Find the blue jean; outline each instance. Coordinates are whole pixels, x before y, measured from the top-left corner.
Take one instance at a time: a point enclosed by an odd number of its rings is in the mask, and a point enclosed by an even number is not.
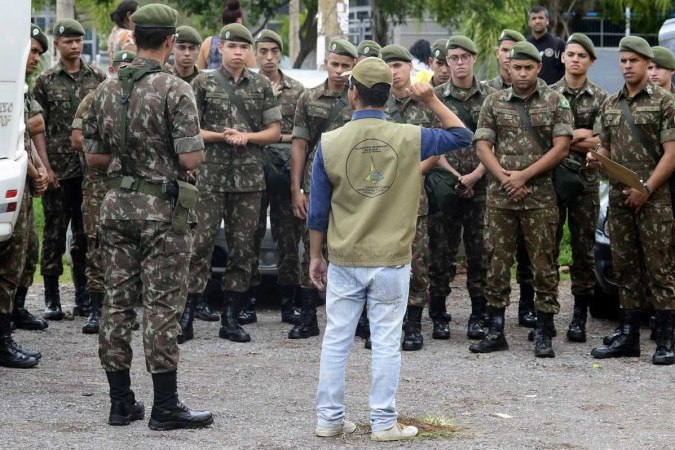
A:
[[[372,431],[387,430],[396,424],[397,416],[395,398],[398,386],[401,361],[400,344],[403,320],[406,310],[410,280],[411,264],[395,267],[343,267],[329,264],[327,277],[326,306],[327,323],[323,339],[317,397],[317,421],[320,426],[339,427],[345,416],[344,398],[345,388],[345,366],[354,338],[355,331],[363,306],[367,302],[372,344],[371,388],[369,398]]]

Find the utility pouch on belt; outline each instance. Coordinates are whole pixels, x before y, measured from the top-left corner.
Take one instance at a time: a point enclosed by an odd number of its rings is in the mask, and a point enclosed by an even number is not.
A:
[[[198,198],[199,191],[196,187],[186,182],[180,181],[176,181],[168,184],[173,184],[177,189],[177,194],[174,198],[174,207],[172,213],[172,227],[175,233],[184,234],[189,230],[188,221],[189,211],[195,208]],[[170,194],[167,188],[167,194]]]
[[[289,192],[291,187],[290,178],[290,157],[291,145],[287,143],[268,144],[263,150],[262,155],[263,167],[267,189],[282,192]]]
[[[457,185],[459,181],[458,177],[452,173],[440,167],[434,167],[425,173],[424,178],[424,187],[427,193],[429,205],[429,212],[434,213],[443,210],[447,202],[457,195]]]

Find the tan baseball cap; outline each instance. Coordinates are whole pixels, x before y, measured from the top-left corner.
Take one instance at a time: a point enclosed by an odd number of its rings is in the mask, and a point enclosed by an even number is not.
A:
[[[351,76],[361,84],[369,88],[370,88],[379,83],[383,83],[391,86],[393,83],[393,77],[392,72],[388,65],[382,59],[374,57],[367,57],[356,64],[351,71],[343,72],[341,76],[346,77]]]

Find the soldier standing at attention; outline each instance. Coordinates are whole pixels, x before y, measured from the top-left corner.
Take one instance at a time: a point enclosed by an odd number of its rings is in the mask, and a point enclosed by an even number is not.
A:
[[[403,351],[415,351],[423,348],[423,337],[421,333],[421,321],[423,308],[429,304],[429,248],[428,219],[429,207],[426,191],[422,185],[412,248],[411,274],[407,309],[403,327],[404,335],[402,346]],[[381,57],[392,71],[393,79],[390,96],[386,106],[389,113],[389,119],[399,123],[405,123],[428,128],[437,120],[430,108],[410,95],[411,90],[412,56],[405,47],[398,45],[389,45],[382,49]],[[420,169],[423,174],[437,163],[439,156],[432,156],[421,163]]]
[[[90,301],[89,316],[87,321],[82,327],[82,332],[86,334],[98,334],[102,304],[105,297],[105,286],[104,271],[100,246],[97,242],[99,237],[99,226],[100,206],[108,190],[108,177],[105,170],[85,164],[83,186],[83,205],[82,209],[84,228],[88,241],[86,274],[87,280],[87,291]],[[90,106],[95,92],[89,92],[78,106],[73,122],[71,136],[73,149],[79,152],[83,152],[82,131],[82,118]],[[118,69],[131,63],[136,56],[136,53],[128,50],[121,50],[114,54],[111,65],[108,70],[110,77],[116,76]]]
[[[260,246],[266,230],[267,222],[267,210],[269,205],[272,235],[276,243],[278,275],[277,279],[281,308],[281,317],[283,322],[297,324],[301,318],[294,305],[294,300],[301,281],[298,245],[301,238],[303,223],[293,215],[290,190],[290,156],[294,115],[298,100],[304,89],[301,83],[282,72],[279,67],[283,52],[283,41],[278,34],[270,30],[263,30],[255,37],[255,55],[260,74],[268,78],[272,85],[282,113],[280,142],[265,146],[262,155],[265,169],[266,189],[263,193],[254,251],[256,256],[260,254]],[[256,320],[254,305],[261,276],[258,270],[258,257],[253,260],[251,286],[248,307],[239,317],[239,323],[250,323]]]
[[[357,51],[357,62],[368,57],[380,57],[380,53],[382,48],[377,42],[371,40],[365,39],[358,44]]]
[[[293,211],[296,217],[305,221],[307,217],[307,208],[310,195],[310,175],[316,147],[323,132],[339,128],[350,120],[352,112],[347,99],[347,80],[341,75],[354,67],[357,56],[356,48],[348,41],[341,39],[335,39],[330,42],[324,64],[328,73],[328,79],[317,87],[305,90],[298,102],[294,118],[291,154],[291,188]],[[302,236],[305,251],[301,263],[301,297],[302,303],[301,322],[289,331],[289,339],[304,339],[320,334],[316,315],[316,306],[318,299],[318,291],[309,278],[309,230],[305,225]]]
[[[432,46],[432,55],[429,59],[428,63],[434,73],[430,81],[431,87],[436,87],[446,82],[450,79],[450,74],[446,58],[446,53],[447,39],[437,39]]]
[[[176,40],[173,51],[174,59],[174,64],[172,68],[172,73],[188,83],[190,83],[200,72],[195,64],[202,41],[201,37],[195,29],[189,26],[181,26],[176,29]]]
[[[246,304],[251,280],[251,267],[257,259],[254,242],[265,184],[262,157],[262,146],[281,140],[280,123],[282,117],[272,84],[268,79],[247,69],[245,63],[254,42],[250,32],[242,24],[234,23],[221,28],[219,48],[222,56],[222,66],[215,71],[198,76],[192,83],[196,98],[202,137],[206,145],[204,161],[197,174],[197,186],[200,191],[197,213],[196,237],[190,260],[190,274],[186,310],[188,317],[183,317],[183,340],[192,339],[192,323],[190,313],[199,296],[203,293],[210,275],[210,263],[216,237],[222,218],[229,252],[229,256],[222,279],[224,296],[219,337],[236,342],[249,342],[251,337],[237,324],[237,316]]]
[[[177,369],[179,357],[177,321],[184,304],[189,257],[192,240],[190,211],[197,199],[196,189],[187,183],[187,171],[196,169],[202,158],[203,141],[200,134],[194,97],[188,84],[162,70],[173,49],[177,12],[165,5],[151,4],[138,9],[131,17],[134,23],[138,57],[98,89],[83,119],[84,148],[89,166],[107,169],[110,188],[101,205],[101,238],[107,295],[103,307],[99,337],[99,355],[109,383],[111,403],[109,425],[126,425],[145,416],[143,402],[137,402],[132,390],[129,370],[132,362],[131,332],[135,319],[134,306],[141,291],[144,310],[144,346],[147,370],[151,373],[154,390],[154,403],[148,427],[155,430],[204,427],[213,422],[211,412],[193,412],[179,401],[177,391]]]
[[[431,298],[429,312],[434,324],[434,339],[449,339],[450,334],[446,308],[446,299],[451,292],[450,284],[454,277],[454,263],[460,242],[464,242],[467,259],[467,287],[471,300],[471,313],[467,328],[467,336],[471,339],[482,339],[484,335],[486,302],[483,294],[487,268],[484,252],[484,225],[486,190],[485,168],[478,159],[473,145],[441,156],[440,166],[459,174],[460,190],[448,202],[442,210],[430,217],[430,247],[434,252],[430,264]],[[433,90],[441,101],[460,118],[468,129],[475,131],[481,107],[486,98],[494,89],[475,80],[473,69],[478,51],[473,41],[464,36],[456,35],[448,39],[447,60],[451,76],[450,80]]]
[[[673,277],[672,232],[673,214],[669,181],[675,168],[675,98],[668,92],[651,84],[647,68],[655,55],[645,40],[636,36],[622,38],[619,44],[620,64],[625,82],[624,87],[617,93],[610,95],[602,105],[600,137],[601,144],[600,153],[636,172],[643,182],[644,192],[612,180],[609,201],[609,226],[614,276],[619,292],[622,320],[620,335],[612,337],[605,346],[593,349],[591,355],[597,358],[635,357],[641,354],[639,337],[641,300],[647,287],[651,292],[651,300],[657,316],[656,350],[652,358],[653,365],[675,365],[673,326],[675,303],[675,281]],[[595,167],[599,165],[590,153],[587,157]]]
[[[496,55],[498,62],[499,74],[494,78],[484,82],[497,90],[505,89],[511,86],[511,76],[509,71],[510,55],[510,50],[515,43],[525,40],[525,37],[520,33],[514,30],[503,29],[498,40],[498,45],[495,50]]]
[[[594,45],[588,37],[581,33],[574,33],[568,39],[562,58],[566,68],[564,77],[558,82],[550,86],[569,101],[574,120],[574,130],[570,148],[570,157],[582,164],[580,176],[584,185],[584,192],[566,205],[559,204],[559,222],[556,237],[557,241],[555,259],[557,263],[563,234],[563,225],[568,221],[573,262],[570,268],[574,306],[573,318],[568,328],[567,337],[572,342],[586,342],[586,325],[588,306],[593,297],[596,279],[594,260],[595,233],[599,211],[599,183],[597,169],[585,165],[585,156],[589,148],[595,148],[599,142],[600,122],[600,109],[607,94],[588,79],[588,70],[596,59]]]
[[[55,23],[53,31],[55,38],[54,43],[61,57],[57,66],[42,73],[36,81],[34,91],[35,98],[42,107],[46,125],[47,153],[40,156],[47,170],[50,186],[43,199],[45,222],[44,226],[41,270],[44,280],[46,310],[42,316],[50,321],[63,319],[59,289],[59,277],[63,273],[62,258],[65,250],[67,229],[70,222],[73,236],[71,251],[72,263],[72,276],[75,287],[75,307],[72,315],[86,317],[88,313],[88,301],[86,293],[86,262],[87,240],[84,231],[81,211],[83,171],[80,154],[73,150],[71,143],[71,126],[76,110],[82,99],[105,79],[105,75],[96,68],[83,62],[80,57],[83,48],[85,31],[80,23],[71,19],[65,19]]]
[[[675,87],[672,83],[672,78],[675,71],[675,57],[671,51],[667,48],[659,46],[653,46],[652,49],[654,57],[648,67],[649,78],[652,83],[663,88],[668,92],[675,93]]]
[[[535,46],[539,53],[542,60],[542,68],[539,74],[540,78],[550,85],[560,80],[563,76],[565,71],[565,67],[561,59],[565,46],[565,42],[561,39],[548,32],[549,21],[550,19],[549,12],[544,6],[533,6],[528,13],[528,25],[532,34],[527,40]]]
[[[518,42],[511,50],[510,70],[513,82],[512,88],[490,94],[485,101],[479,117],[475,138],[478,157],[492,176],[487,193],[485,249],[488,262],[487,282],[484,292],[488,305],[489,331],[483,340],[470,346],[470,352],[483,353],[509,349],[504,333],[504,312],[509,303],[511,268],[515,251],[514,237],[520,228],[523,234],[526,248],[534,269],[534,289],[536,293],[537,327],[535,357],[554,357],[552,339],[554,330],[553,316],[560,310],[557,298],[558,283],[554,258],[555,236],[558,220],[558,213],[551,171],[568,153],[573,121],[568,102],[565,97],[552,90],[536,78],[541,66],[541,58],[535,47],[527,42]],[[531,127],[538,137],[525,126],[526,120],[532,123]]]

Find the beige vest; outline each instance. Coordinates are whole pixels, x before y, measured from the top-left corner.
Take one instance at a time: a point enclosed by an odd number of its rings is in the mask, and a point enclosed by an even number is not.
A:
[[[378,267],[395,266],[410,263],[412,258],[411,247],[415,231],[421,182],[420,162],[421,156],[421,128],[413,125],[391,123],[380,119],[365,118],[349,122],[339,129],[323,134],[321,141],[325,170],[333,186],[327,238],[329,260],[336,265],[358,267]]]

